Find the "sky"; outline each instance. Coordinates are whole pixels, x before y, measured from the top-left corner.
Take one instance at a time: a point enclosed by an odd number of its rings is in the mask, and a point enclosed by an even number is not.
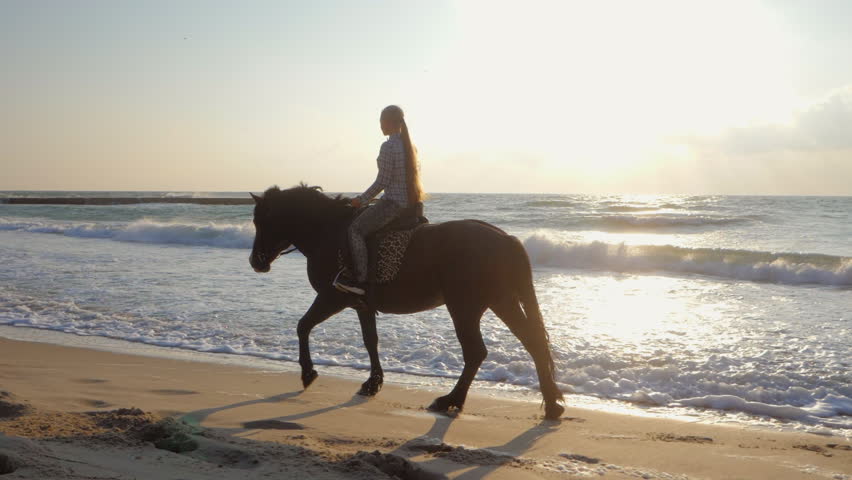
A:
[[[498,192],[852,195],[852,47],[852,1],[514,1],[246,1],[0,0],[0,190],[261,191],[273,184],[287,187],[302,181],[333,191],[362,192],[376,176],[375,159],[383,139],[377,118],[387,104],[401,105],[420,155],[423,184],[431,192]]]

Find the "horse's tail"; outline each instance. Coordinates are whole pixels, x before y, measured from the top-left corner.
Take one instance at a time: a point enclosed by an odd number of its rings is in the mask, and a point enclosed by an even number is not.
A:
[[[540,378],[540,384],[543,393],[552,388],[555,400],[564,401],[563,393],[556,387],[555,380],[556,371],[550,344],[549,336],[544,323],[535,291],[532,275],[532,270],[528,255],[523,245],[517,238],[513,237],[513,242],[517,251],[514,257],[518,259],[514,277],[516,281],[516,292],[528,322],[522,327],[526,331],[537,352],[529,352],[533,355],[541,355],[546,359],[547,371],[544,378]]]

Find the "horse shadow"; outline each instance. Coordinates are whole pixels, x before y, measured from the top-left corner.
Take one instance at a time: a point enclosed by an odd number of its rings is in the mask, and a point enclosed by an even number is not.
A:
[[[225,433],[234,434],[258,428],[288,430],[302,429],[303,427],[295,421],[319,415],[340,409],[356,406],[367,402],[369,398],[356,394],[347,401],[342,403],[295,414],[266,419],[243,422],[241,427],[225,428],[215,427],[217,431]],[[297,397],[302,394],[305,390],[297,390],[259,399],[244,401],[222,406],[192,411],[177,418],[191,426],[200,427],[202,422],[215,413],[237,408],[265,403],[279,403]]]
[[[504,444],[474,448],[478,452],[485,452],[486,462],[473,458],[466,461],[457,461],[451,458],[445,459],[440,452],[431,459],[416,462],[417,466],[427,471],[443,470],[448,474],[473,467],[455,478],[463,480],[480,480],[502,466],[512,462],[518,456],[529,450],[542,437],[557,430],[560,422],[545,420],[529,428]],[[243,422],[240,427],[214,427],[216,431],[226,435],[236,436],[254,429],[266,429],[295,430],[304,428],[295,421],[342,409],[349,408],[368,402],[369,398],[355,393],[349,400],[338,404],[284,416]],[[451,415],[432,413],[434,421],[428,431],[400,445],[389,453],[406,458],[417,456],[428,452],[430,446],[444,445],[444,439],[451,426],[460,414]],[[198,427],[205,420],[215,413],[242,407],[266,403],[280,403],[302,395],[303,389],[263,398],[238,402],[227,405],[193,411],[177,418],[190,425]],[[445,446],[449,449],[457,449],[460,447]]]
[[[483,462],[473,459],[468,463],[457,462],[452,459],[443,460],[440,455],[429,460],[415,462],[418,466],[428,471],[433,470],[444,470],[448,474],[475,466],[470,470],[454,478],[464,480],[480,480],[502,466],[512,462],[519,456],[530,449],[538,440],[547,435],[558,430],[560,421],[545,420],[540,423],[526,430],[504,444],[474,448],[480,452],[486,452],[487,461]],[[444,438],[450,427],[458,415],[451,416],[434,413],[435,421],[429,431],[401,445],[391,453],[409,458],[427,452],[430,446],[446,446],[444,450],[460,448],[444,445]],[[446,469],[449,464],[455,467],[448,471]],[[430,464],[435,464],[434,469],[430,468]]]

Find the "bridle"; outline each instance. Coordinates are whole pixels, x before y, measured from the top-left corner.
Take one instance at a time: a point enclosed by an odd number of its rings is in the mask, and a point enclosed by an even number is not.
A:
[[[276,260],[281,256],[291,253],[299,249],[294,246],[293,247],[281,251],[273,258],[269,260],[270,264]],[[262,244],[266,242],[261,241],[260,252],[256,255],[258,259],[262,262],[266,262],[266,250]]]
[[[298,250],[298,248],[294,247],[293,247],[289,249],[283,250],[273,258],[269,261],[270,264],[276,260],[281,256],[291,253]],[[259,260],[264,261],[266,256],[266,254],[262,252],[261,253],[257,255]]]

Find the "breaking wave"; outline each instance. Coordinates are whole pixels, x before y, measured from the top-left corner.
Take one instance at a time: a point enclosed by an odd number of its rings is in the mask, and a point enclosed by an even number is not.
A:
[[[555,240],[543,234],[535,234],[526,239],[524,243],[534,265],[554,267],[588,269],[622,272],[668,272],[697,274],[749,281],[788,284],[813,284],[837,286],[852,286],[852,258],[818,254],[780,253],[730,249],[686,248],[667,245],[659,246],[631,246],[622,244],[614,245],[601,242],[573,243]]]
[[[240,224],[159,222],[148,220],[140,220],[129,223],[115,223],[111,224],[99,223],[58,222],[46,221],[14,221],[0,218],[0,231],[22,231],[32,233],[47,233],[82,238],[98,238],[126,242],[160,244],[170,244],[227,248],[251,248],[254,237],[254,228],[250,222]]]

